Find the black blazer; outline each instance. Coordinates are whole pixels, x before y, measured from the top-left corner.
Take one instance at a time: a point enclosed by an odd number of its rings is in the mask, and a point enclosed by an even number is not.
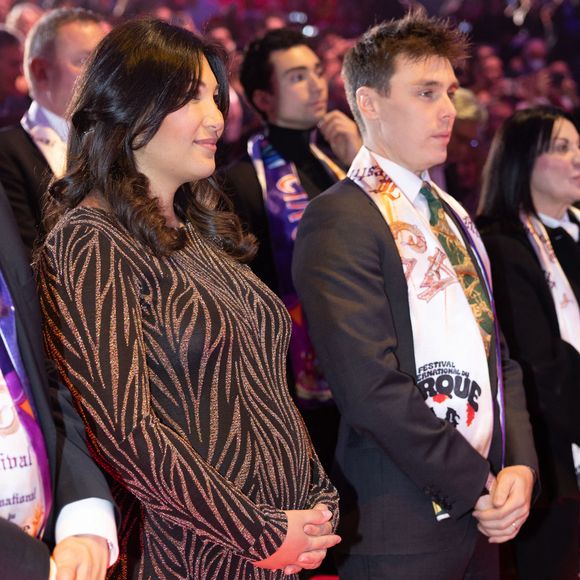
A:
[[[0,518],[0,577],[8,579],[44,580],[48,578],[50,549],[54,540],[54,524],[59,511],[66,505],[75,501],[92,497],[112,500],[108,487],[102,474],[88,454],[82,421],[73,409],[68,389],[50,380],[50,388],[41,335],[41,317],[37,299],[35,282],[6,196],[0,186],[0,267],[9,287],[15,307],[19,349],[31,387],[45,441],[50,464],[53,487],[53,508],[43,542],[33,539],[12,523]]]
[[[540,474],[544,501],[559,497],[580,497],[572,459],[571,442],[580,443],[580,355],[572,346],[561,339],[557,316],[552,296],[538,259],[521,224],[480,219],[479,223],[484,241],[491,260],[493,280],[499,318],[513,357],[521,364],[524,374],[524,384],[540,462]],[[561,228],[547,229],[556,255],[571,284],[577,300],[580,304],[580,246]]]
[[[41,224],[42,199],[47,186],[53,175],[51,170],[45,158],[26,131],[19,125],[0,130],[0,181],[3,185],[14,214],[23,241],[30,255]]]
[[[347,178],[311,202],[302,218],[295,247],[293,270],[295,284],[306,313],[311,336],[342,416],[336,458],[335,482],[341,495],[341,532],[343,539],[337,550],[354,554],[379,555],[431,553],[452,550],[457,543],[475,534],[476,521],[470,514],[483,489],[490,467],[496,473],[501,467],[501,437],[496,414],[490,461],[479,455],[455,428],[437,418],[426,405],[416,385],[416,371],[406,282],[397,248],[389,228],[372,200]],[[536,469],[537,465],[518,364],[505,358],[503,367],[507,413],[508,464],[526,464]],[[450,511],[451,518],[437,523],[433,512],[432,499]]]

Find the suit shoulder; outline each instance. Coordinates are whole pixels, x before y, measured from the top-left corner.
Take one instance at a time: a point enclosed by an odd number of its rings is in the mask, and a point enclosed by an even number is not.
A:
[[[297,240],[312,236],[318,240],[327,239],[340,244],[354,240],[363,241],[381,246],[388,244],[392,241],[388,226],[378,208],[369,196],[349,178],[337,183],[315,198],[308,204],[302,217],[298,230]]]
[[[2,231],[2,242],[1,246],[2,254],[14,261],[14,263],[23,264],[28,268],[28,260],[25,254],[24,249],[16,220],[8,198],[4,189],[0,187],[0,231]]]
[[[13,126],[0,129],[0,160],[3,166],[7,168],[12,165],[16,161],[19,166],[26,166],[30,163],[36,164],[40,162],[43,168],[48,166],[43,155],[29,135],[21,126]]]
[[[218,170],[217,178],[224,187],[226,191],[229,189],[243,189],[244,182],[249,178],[253,177],[257,180],[256,172],[249,155],[245,154],[228,165]]]
[[[219,170],[217,177],[219,187],[233,200],[236,209],[241,210],[247,205],[253,207],[262,203],[262,190],[253,164],[249,156],[246,154],[224,168]]]
[[[9,136],[22,135],[28,135],[24,129],[21,125],[11,125],[0,128],[0,138],[5,139]]]
[[[245,172],[245,171],[254,170],[254,167],[251,158],[247,152],[241,155],[235,159],[230,163],[219,170],[219,173],[226,175],[235,174],[240,171]]]
[[[3,148],[7,146],[13,148],[16,146],[21,146],[22,144],[34,146],[33,141],[25,130],[19,125],[14,125],[1,128],[0,131],[0,142]]]
[[[495,285],[501,284],[503,280],[526,280],[528,284],[539,284],[543,287],[545,278],[538,259],[524,230],[520,224],[496,224],[484,224],[480,229],[481,235],[490,260]]]
[[[518,253],[528,250],[529,244],[525,231],[520,223],[503,222],[499,220],[489,218],[479,217],[476,221],[476,225],[486,247],[490,253],[514,251]]]
[[[529,242],[525,236],[517,233],[505,232],[482,232],[481,236],[487,251],[491,259],[497,259],[501,257],[503,261],[519,263],[523,260],[527,260],[534,255]]]
[[[377,218],[382,219],[380,213],[373,202],[360,187],[351,180],[347,178],[338,182],[310,201],[304,213],[303,220],[321,219],[323,217],[330,219],[339,219],[346,222],[359,222],[367,219],[372,221]]]
[[[333,185],[309,202],[308,208],[316,208],[320,207],[329,208],[342,208],[346,209],[352,206],[368,206],[372,207],[373,203],[361,188],[348,178],[346,178]]]

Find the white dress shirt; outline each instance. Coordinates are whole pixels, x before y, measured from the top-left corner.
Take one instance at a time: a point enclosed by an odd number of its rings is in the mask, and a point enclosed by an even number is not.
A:
[[[568,212],[565,212],[563,219],[557,219],[538,212],[538,216],[545,226],[552,228],[557,228],[559,227],[563,229],[578,243],[580,236],[580,229],[578,225],[570,220]]]

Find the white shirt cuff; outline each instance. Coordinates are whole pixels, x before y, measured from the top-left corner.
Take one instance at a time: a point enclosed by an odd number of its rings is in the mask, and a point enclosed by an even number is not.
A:
[[[106,538],[109,548],[109,567],[117,560],[119,553],[114,507],[109,501],[98,498],[88,498],[65,505],[61,510],[56,521],[55,538],[57,543],[68,537],[83,534],[90,534]]]

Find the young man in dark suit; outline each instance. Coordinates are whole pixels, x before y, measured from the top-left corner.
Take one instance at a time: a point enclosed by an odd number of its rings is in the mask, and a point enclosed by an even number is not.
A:
[[[41,318],[36,295],[36,287],[10,206],[0,185],[0,392],[0,424],[2,452],[0,463],[0,539],[0,575],[7,580],[44,580],[57,577],[75,580],[102,580],[105,576],[106,568],[116,560],[118,552],[114,511],[111,495],[104,477],[89,455],[86,446],[82,421],[73,409],[68,390],[49,381],[41,338]],[[20,399],[14,397],[15,390],[21,385]],[[42,470],[43,464],[47,466],[46,479]],[[27,485],[34,491],[24,494]],[[40,473],[42,485],[36,485]],[[36,515],[31,520],[29,511]]]
[[[484,248],[465,210],[430,181],[427,169],[444,162],[455,116],[453,96],[458,84],[452,65],[466,56],[466,40],[444,23],[413,12],[402,20],[385,22],[369,30],[346,56],[343,71],[349,101],[364,140],[346,178],[309,203],[300,224],[294,252],[293,276],[319,359],[342,416],[333,479],[341,494],[341,536],[339,567],[341,580],[428,578],[446,580],[465,578],[497,579],[499,572],[496,544],[513,539],[528,515],[537,464],[518,365],[507,359],[495,317]]]

